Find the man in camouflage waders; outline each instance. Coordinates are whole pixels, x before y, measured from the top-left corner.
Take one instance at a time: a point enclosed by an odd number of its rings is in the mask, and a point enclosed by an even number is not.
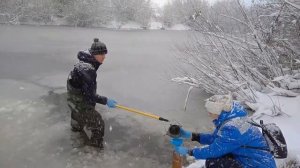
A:
[[[111,108],[115,108],[117,103],[114,99],[108,99],[107,97],[98,95],[96,92],[97,88],[97,80],[96,82],[97,75],[96,71],[103,62],[107,53],[107,49],[105,44],[101,42],[96,38],[90,49],[84,51],[80,51],[77,56],[80,62],[74,65],[74,69],[70,72],[67,82],[68,98],[68,105],[71,110],[71,126],[73,131],[84,132],[87,136],[89,140],[88,144],[92,146],[103,148],[103,143],[104,129],[105,125],[100,113],[95,110],[96,102],[105,105]]]

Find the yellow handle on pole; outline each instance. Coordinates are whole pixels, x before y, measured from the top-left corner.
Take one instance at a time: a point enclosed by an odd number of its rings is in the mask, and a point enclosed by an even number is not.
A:
[[[156,119],[162,121],[169,122],[169,120],[163,118],[156,115],[155,115],[148,113],[135,109],[120,105],[116,105],[116,107],[127,111],[142,115],[148,117]]]

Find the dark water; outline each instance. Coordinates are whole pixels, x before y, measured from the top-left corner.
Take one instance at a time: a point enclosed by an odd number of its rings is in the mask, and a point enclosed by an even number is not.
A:
[[[93,38],[98,37],[107,44],[109,52],[104,63],[98,71],[98,93],[105,96],[116,99],[120,104],[151,112],[169,119],[173,122],[181,124],[188,129],[201,131],[210,126],[208,117],[203,108],[204,100],[208,95],[194,88],[190,96],[187,111],[182,110],[188,87],[171,82],[171,77],[178,77],[176,69],[180,63],[175,56],[175,45],[181,45],[188,37],[191,32],[179,31],[121,31],[59,27],[1,26],[0,28],[0,163],[0,167],[26,167],[30,168],[39,167],[64,167],[68,168],[79,167],[170,167],[171,148],[168,142],[169,138],[164,135],[169,124],[139,116],[116,109],[109,109],[102,105],[96,106],[106,121],[105,149],[101,151],[84,145],[83,137],[78,133],[72,133],[69,126],[70,114],[66,106],[65,93],[65,81],[69,72],[75,63],[78,50],[89,48]]]

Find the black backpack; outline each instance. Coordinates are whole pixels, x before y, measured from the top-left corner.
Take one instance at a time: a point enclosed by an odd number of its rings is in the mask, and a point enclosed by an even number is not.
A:
[[[284,137],[281,130],[280,129],[275,123],[264,124],[262,119],[261,121],[260,119],[260,124],[257,123],[252,120],[250,123],[249,121],[249,123],[262,129],[262,133],[264,137],[266,140],[271,152],[275,158],[282,159],[287,158],[287,153],[288,153],[287,149],[287,145]]]

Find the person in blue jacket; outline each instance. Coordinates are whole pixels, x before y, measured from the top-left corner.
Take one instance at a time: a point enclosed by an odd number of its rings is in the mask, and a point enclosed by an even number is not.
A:
[[[173,145],[176,152],[182,155],[189,155],[193,156],[197,159],[206,159],[206,168],[217,168],[221,167],[230,168],[275,168],[276,166],[274,158],[270,152],[267,143],[259,129],[247,122],[247,113],[244,108],[237,102],[232,101],[231,95],[215,95],[207,100],[205,106],[211,118],[214,118],[213,122],[216,127],[212,134],[200,133],[193,133],[182,128],[180,131],[180,137],[171,139],[171,144]],[[183,140],[184,139],[189,139],[193,141],[197,141],[205,146],[199,148],[189,149],[181,145]]]

